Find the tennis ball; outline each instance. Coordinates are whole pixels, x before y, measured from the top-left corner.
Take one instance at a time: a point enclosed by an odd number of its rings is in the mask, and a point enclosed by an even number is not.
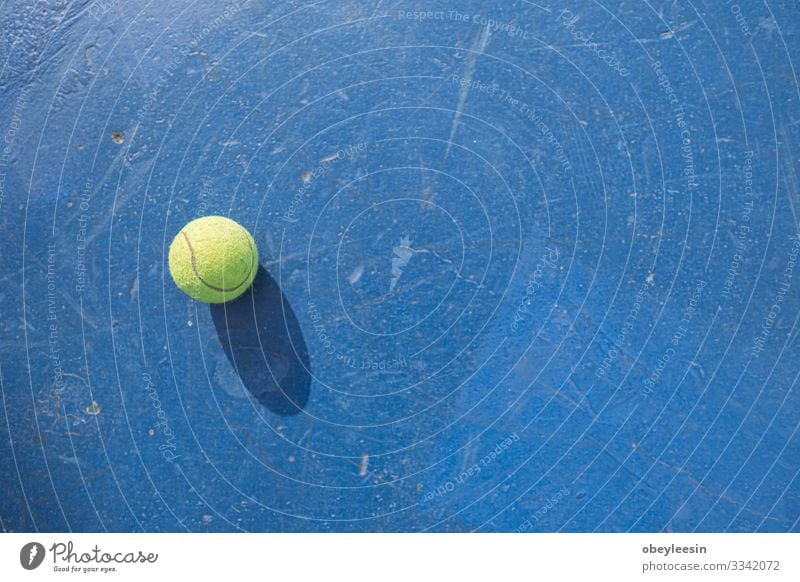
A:
[[[174,238],[169,249],[169,267],[171,275],[177,286],[191,297],[207,303],[222,303],[238,297],[248,289],[256,275],[258,264],[258,254],[256,245],[250,233],[237,222],[221,216],[206,216],[189,222]]]

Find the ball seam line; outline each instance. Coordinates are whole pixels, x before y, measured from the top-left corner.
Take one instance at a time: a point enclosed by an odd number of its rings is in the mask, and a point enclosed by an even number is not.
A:
[[[240,283],[233,287],[229,288],[218,287],[211,284],[204,280],[200,274],[197,266],[195,254],[189,238],[186,233],[182,231],[181,233],[183,236],[189,249],[190,253],[192,269],[195,275],[200,282],[207,287],[212,290],[224,293],[229,293],[237,290],[249,280],[253,270],[254,255],[252,245],[248,237],[247,243],[250,249],[251,261],[250,267],[248,272],[244,279]]]

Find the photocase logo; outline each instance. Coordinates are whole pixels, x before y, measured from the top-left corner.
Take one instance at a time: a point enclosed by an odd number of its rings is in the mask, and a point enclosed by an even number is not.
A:
[[[45,549],[43,545],[37,542],[30,542],[23,546],[20,552],[20,562],[23,568],[27,570],[33,570],[40,566],[45,557]]]

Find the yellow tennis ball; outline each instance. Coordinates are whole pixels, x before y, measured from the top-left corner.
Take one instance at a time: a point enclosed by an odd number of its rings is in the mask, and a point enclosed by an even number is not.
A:
[[[258,264],[258,252],[253,238],[247,230],[235,221],[221,216],[207,216],[191,221],[174,237],[169,250],[169,267],[171,275],[177,286],[191,297],[207,303],[222,303],[238,297],[248,289],[256,275]]]

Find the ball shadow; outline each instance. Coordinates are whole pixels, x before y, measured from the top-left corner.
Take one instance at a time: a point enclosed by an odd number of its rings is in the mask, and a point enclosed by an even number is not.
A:
[[[257,274],[250,290],[235,300],[222,304],[211,304],[211,313],[220,342],[231,364],[247,389],[257,400],[275,414],[286,416],[296,414],[307,405],[310,389],[309,356],[296,315],[277,285],[264,268],[259,266]]]

